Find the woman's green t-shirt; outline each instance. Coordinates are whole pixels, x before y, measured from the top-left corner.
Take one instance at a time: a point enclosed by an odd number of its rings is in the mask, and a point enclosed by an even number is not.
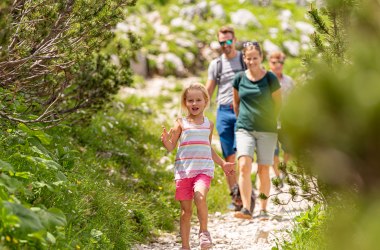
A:
[[[236,124],[236,130],[240,129],[244,129],[248,131],[269,132],[277,132],[277,118],[275,112],[275,105],[272,97],[272,93],[280,88],[280,84],[277,78],[273,73],[268,71],[263,78],[257,81],[252,81],[248,79],[245,72],[242,72],[236,75],[234,79],[233,86],[238,92],[240,99],[239,113]]]

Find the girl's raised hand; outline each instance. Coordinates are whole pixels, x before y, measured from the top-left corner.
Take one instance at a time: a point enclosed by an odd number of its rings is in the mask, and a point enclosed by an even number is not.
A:
[[[226,176],[232,175],[235,174],[235,163],[229,162],[224,162],[222,166],[222,168]]]
[[[169,149],[171,143],[170,142],[170,138],[172,133],[172,129],[169,130],[169,134],[166,130],[165,126],[162,126],[163,130],[161,136],[161,140],[162,142],[165,147],[165,148]]]

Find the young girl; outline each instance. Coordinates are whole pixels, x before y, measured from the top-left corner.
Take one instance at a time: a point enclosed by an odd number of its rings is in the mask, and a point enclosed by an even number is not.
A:
[[[196,83],[186,87],[181,96],[181,103],[182,109],[187,111],[187,116],[176,120],[174,126],[168,133],[164,127],[161,135],[161,139],[166,149],[170,152],[176,147],[178,140],[179,144],[175,162],[175,173],[176,191],[175,198],[180,201],[181,208],[180,225],[180,233],[182,241],[182,249],[190,249],[190,244],[189,240],[190,234],[190,222],[192,214],[192,200],[194,200],[200,225],[199,236],[200,245],[201,249],[209,249],[212,245],[211,237],[207,229],[208,213],[206,198],[210,185],[211,180],[214,175],[214,162],[221,166],[226,175],[230,175],[234,174],[234,163],[226,162],[219,157],[211,146],[214,124],[204,116],[204,111],[209,103],[209,97],[206,89],[202,84]]]

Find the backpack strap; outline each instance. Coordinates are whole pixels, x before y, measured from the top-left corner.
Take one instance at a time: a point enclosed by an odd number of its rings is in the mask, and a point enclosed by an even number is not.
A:
[[[218,58],[216,62],[217,64],[217,71],[216,80],[216,84],[220,84],[222,72],[222,55],[219,57]],[[248,68],[247,67],[244,61],[243,57],[243,53],[240,51],[237,52],[241,55],[239,57],[242,68],[242,71],[244,71]]]
[[[217,64],[217,71],[216,80],[216,84],[219,85],[221,80],[222,70],[222,56],[218,57],[218,58],[216,62]]]
[[[247,68],[247,67],[244,61],[243,54],[240,50],[240,62],[243,70],[244,72]]]

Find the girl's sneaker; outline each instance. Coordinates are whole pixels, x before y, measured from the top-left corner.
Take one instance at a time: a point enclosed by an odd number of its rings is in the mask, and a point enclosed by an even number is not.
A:
[[[206,232],[200,232],[199,235],[200,248],[203,250],[204,249],[210,249],[212,246],[212,242],[210,234],[208,231],[204,231]]]

